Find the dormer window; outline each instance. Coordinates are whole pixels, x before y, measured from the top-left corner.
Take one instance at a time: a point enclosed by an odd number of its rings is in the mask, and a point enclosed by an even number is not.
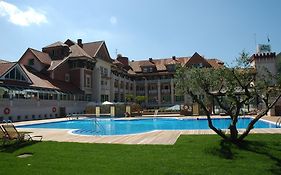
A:
[[[191,65],[196,68],[202,68],[203,66],[203,64],[202,63],[199,63]]]
[[[144,67],[143,70],[144,73],[147,73],[148,72],[148,68],[146,67]]]
[[[168,65],[166,66],[168,71],[170,72],[175,71],[176,66],[173,64]]]
[[[154,72],[154,67],[150,66],[152,67],[144,67],[142,68],[144,73],[147,73]]]
[[[28,60],[28,64],[29,66],[33,66],[34,64],[34,58]]]

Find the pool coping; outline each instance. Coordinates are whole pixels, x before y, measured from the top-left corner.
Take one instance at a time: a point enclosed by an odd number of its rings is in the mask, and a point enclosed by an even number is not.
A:
[[[121,144],[150,144],[171,145],[175,143],[180,135],[192,135],[197,134],[195,135],[208,134],[216,134],[213,130],[208,129],[202,130],[155,130],[143,133],[130,134],[126,135],[107,136],[103,135],[102,136],[98,135],[81,135],[70,133],[74,129],[55,129],[33,128],[18,128],[19,131],[23,131],[32,132],[31,135],[43,135],[43,141],[71,142],[90,143],[98,143]],[[37,124],[49,122],[58,122],[68,120],[65,118],[58,118],[54,119],[51,119],[27,121],[14,123],[15,126],[27,125],[32,124]],[[250,133],[260,133],[281,134],[281,128],[264,128],[260,129],[252,129]],[[265,117],[261,119],[268,122],[273,123],[279,118],[277,117]],[[174,118],[181,118],[185,119],[186,118],[191,119],[202,118],[206,118],[206,116],[198,116],[178,117],[178,116]],[[135,117],[133,118],[119,118],[117,119],[128,120],[137,119],[152,118],[150,117]],[[212,116],[212,118],[229,118],[224,116]],[[242,132],[246,129],[239,129],[238,132]],[[172,118],[167,116],[162,118]],[[244,116],[247,117],[252,117],[250,116]]]

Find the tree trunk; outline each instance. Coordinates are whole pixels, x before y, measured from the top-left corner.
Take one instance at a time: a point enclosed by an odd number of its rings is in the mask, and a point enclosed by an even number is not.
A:
[[[259,114],[249,123],[247,128],[246,129],[240,137],[238,138],[240,142],[243,141],[243,140],[250,132],[254,127],[255,123],[261,118],[265,115],[266,115],[266,113],[270,110],[268,109],[265,110]]]
[[[238,137],[238,131],[236,126],[236,122],[235,124],[233,123],[229,126],[230,134],[230,138],[229,138],[231,142],[235,142],[234,143],[238,141],[237,139]]]
[[[189,93],[192,97],[200,106],[204,111],[207,117],[208,123],[209,128],[211,129],[217,134],[223,138],[223,139],[228,140],[228,138],[225,134],[224,132],[219,129],[218,129],[215,127],[214,126],[212,122],[212,120],[210,116],[211,114],[207,107],[205,106],[203,102],[196,97],[191,91],[190,93]]]

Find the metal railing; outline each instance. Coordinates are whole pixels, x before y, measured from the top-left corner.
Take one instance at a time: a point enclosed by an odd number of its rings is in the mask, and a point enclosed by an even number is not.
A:
[[[281,128],[281,117],[277,119],[276,124],[276,128]]]

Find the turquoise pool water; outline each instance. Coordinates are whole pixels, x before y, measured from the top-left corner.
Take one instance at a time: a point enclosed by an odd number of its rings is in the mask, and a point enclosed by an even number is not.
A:
[[[68,129],[75,129],[72,131],[74,134],[89,135],[120,135],[133,134],[147,132],[157,130],[196,130],[209,129],[207,119],[195,119],[161,118],[137,119],[130,120],[110,119],[102,119],[94,119],[74,120],[57,122],[53,122],[40,124],[36,124],[20,126],[18,127],[27,128],[45,128]],[[223,118],[218,119],[213,119],[213,123],[217,128],[224,129],[228,128],[231,119]],[[255,128],[276,128],[276,125],[262,120],[261,120],[256,123]],[[240,118],[236,127],[241,128],[245,128],[252,119],[250,118]]]

